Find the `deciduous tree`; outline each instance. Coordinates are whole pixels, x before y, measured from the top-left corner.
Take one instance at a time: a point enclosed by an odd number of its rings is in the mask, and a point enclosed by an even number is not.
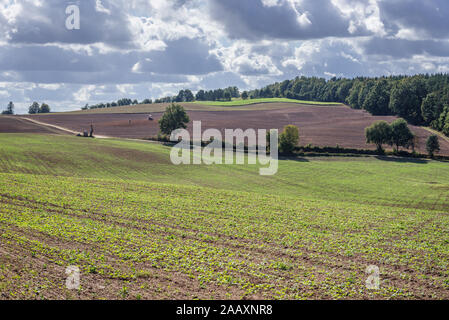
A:
[[[171,106],[167,107],[165,112],[159,121],[159,124],[161,132],[169,136],[173,131],[177,129],[186,128],[190,120],[184,108],[180,105],[176,104],[172,104]]]

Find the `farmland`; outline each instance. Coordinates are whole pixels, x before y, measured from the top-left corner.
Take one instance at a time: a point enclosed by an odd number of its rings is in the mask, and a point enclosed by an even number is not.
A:
[[[241,100],[223,101],[205,101],[183,102],[179,102],[186,110],[193,111],[259,111],[289,108],[295,108],[299,106],[324,106],[341,106],[341,103],[333,103],[298,100],[282,98],[266,98],[262,99]],[[156,103],[152,104],[143,104],[124,106],[119,106],[107,108],[98,108],[85,110],[81,110],[68,112],[70,114],[131,114],[138,113],[163,112],[170,103]]]
[[[449,261],[449,171],[445,162],[379,157],[341,158],[303,158],[280,161],[278,174],[270,177],[258,176],[258,166],[173,166],[169,159],[169,147],[154,143],[113,139],[84,139],[66,135],[6,133],[0,135],[0,299],[11,299],[336,299],[449,299],[448,265]],[[65,289],[65,268],[70,264],[81,268],[81,287],[78,291]],[[380,267],[381,287],[377,290],[365,289],[366,269],[370,264]]]
[[[187,108],[190,119],[194,121],[202,121],[203,129],[214,128],[220,129],[223,133],[225,128],[230,129],[240,128],[245,129],[252,128],[269,129],[276,128],[280,130],[285,126],[291,124],[298,126],[300,130],[300,145],[311,144],[324,147],[325,146],[364,149],[375,149],[375,146],[366,144],[364,129],[376,121],[383,120],[391,122],[397,118],[393,116],[373,116],[366,112],[339,105],[324,106],[320,105],[306,105],[290,103],[264,103],[250,106],[232,107],[209,106],[205,107],[192,104],[196,109]],[[155,121],[148,121],[148,113],[115,113],[115,109],[126,108],[142,108],[139,106],[98,109],[103,111],[113,110],[114,113],[91,113],[97,109],[85,111],[78,113],[67,113],[33,116],[28,117],[43,122],[64,127],[74,131],[81,132],[90,128],[90,124],[94,123],[96,134],[115,137],[143,139],[156,136],[159,131],[157,120],[162,116],[162,112],[152,112]],[[425,144],[427,139],[432,133],[422,127],[410,126],[412,131],[418,136],[417,152],[426,153]],[[441,155],[449,155],[449,140],[440,139]],[[192,122],[188,128],[192,130]],[[222,108],[216,111],[215,108]]]

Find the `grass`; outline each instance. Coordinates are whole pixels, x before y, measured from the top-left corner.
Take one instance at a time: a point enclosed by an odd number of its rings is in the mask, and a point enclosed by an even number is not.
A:
[[[237,111],[254,110],[267,110],[294,107],[301,105],[328,106],[338,106],[342,104],[338,103],[333,103],[295,100],[283,98],[269,98],[265,99],[240,100],[224,101],[199,101],[188,103],[178,103],[184,106],[185,109],[191,111],[228,111],[233,110]],[[107,113],[141,113],[164,112],[169,103],[159,103],[157,104],[146,104],[126,106],[87,110],[82,111],[82,110],[60,113],[63,114],[83,114],[88,113],[92,114]]]
[[[193,103],[204,105],[213,106],[226,106],[228,107],[241,106],[266,103],[290,103],[312,105],[331,106],[342,105],[341,103],[323,102],[310,101],[290,99],[284,98],[261,98],[257,99],[249,99],[245,100],[241,99],[237,99],[230,101],[197,101]]]
[[[12,134],[1,134],[0,139],[0,292],[1,298],[134,299],[166,298],[207,299],[213,298],[342,299],[448,298],[449,230],[448,202],[449,196],[449,173],[446,163],[431,161],[386,161],[372,157],[281,160],[278,175],[270,177],[258,176],[258,166],[174,166],[169,161],[169,148],[158,144],[130,141],[85,139],[67,136]],[[73,292],[64,288],[65,267],[76,264],[81,270],[81,289]],[[381,269],[381,289],[373,291],[365,289],[366,267],[373,264]]]

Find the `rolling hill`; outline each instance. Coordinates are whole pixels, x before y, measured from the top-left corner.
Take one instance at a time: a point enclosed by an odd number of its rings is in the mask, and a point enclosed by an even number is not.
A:
[[[249,299],[343,299],[448,298],[448,223],[449,173],[446,162],[369,157],[353,158],[307,158],[281,161],[278,174],[271,177],[258,176],[258,166],[243,165],[237,166],[173,166],[169,160],[170,147],[154,143],[113,139],[87,139],[65,135],[0,133],[0,279],[0,293],[3,298],[109,299]],[[81,290],[68,291],[64,286],[66,266],[77,265],[81,271]],[[381,286],[379,290],[367,290],[365,268],[373,264],[381,268]]]

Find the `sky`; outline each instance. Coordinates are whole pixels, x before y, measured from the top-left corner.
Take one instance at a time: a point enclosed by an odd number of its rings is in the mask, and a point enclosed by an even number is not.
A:
[[[49,103],[53,111],[77,110],[88,103],[111,102],[125,97],[135,99],[156,98],[175,94],[181,89],[199,90],[236,86],[243,90],[259,88],[268,84],[298,76],[339,77],[374,76],[399,74],[444,73],[449,71],[449,6],[448,0],[146,0],[0,0],[0,109],[4,109],[9,101],[14,101],[17,113],[24,113],[33,101]],[[67,22],[73,22],[73,11],[66,11],[70,5],[79,8],[79,29],[67,28]]]

